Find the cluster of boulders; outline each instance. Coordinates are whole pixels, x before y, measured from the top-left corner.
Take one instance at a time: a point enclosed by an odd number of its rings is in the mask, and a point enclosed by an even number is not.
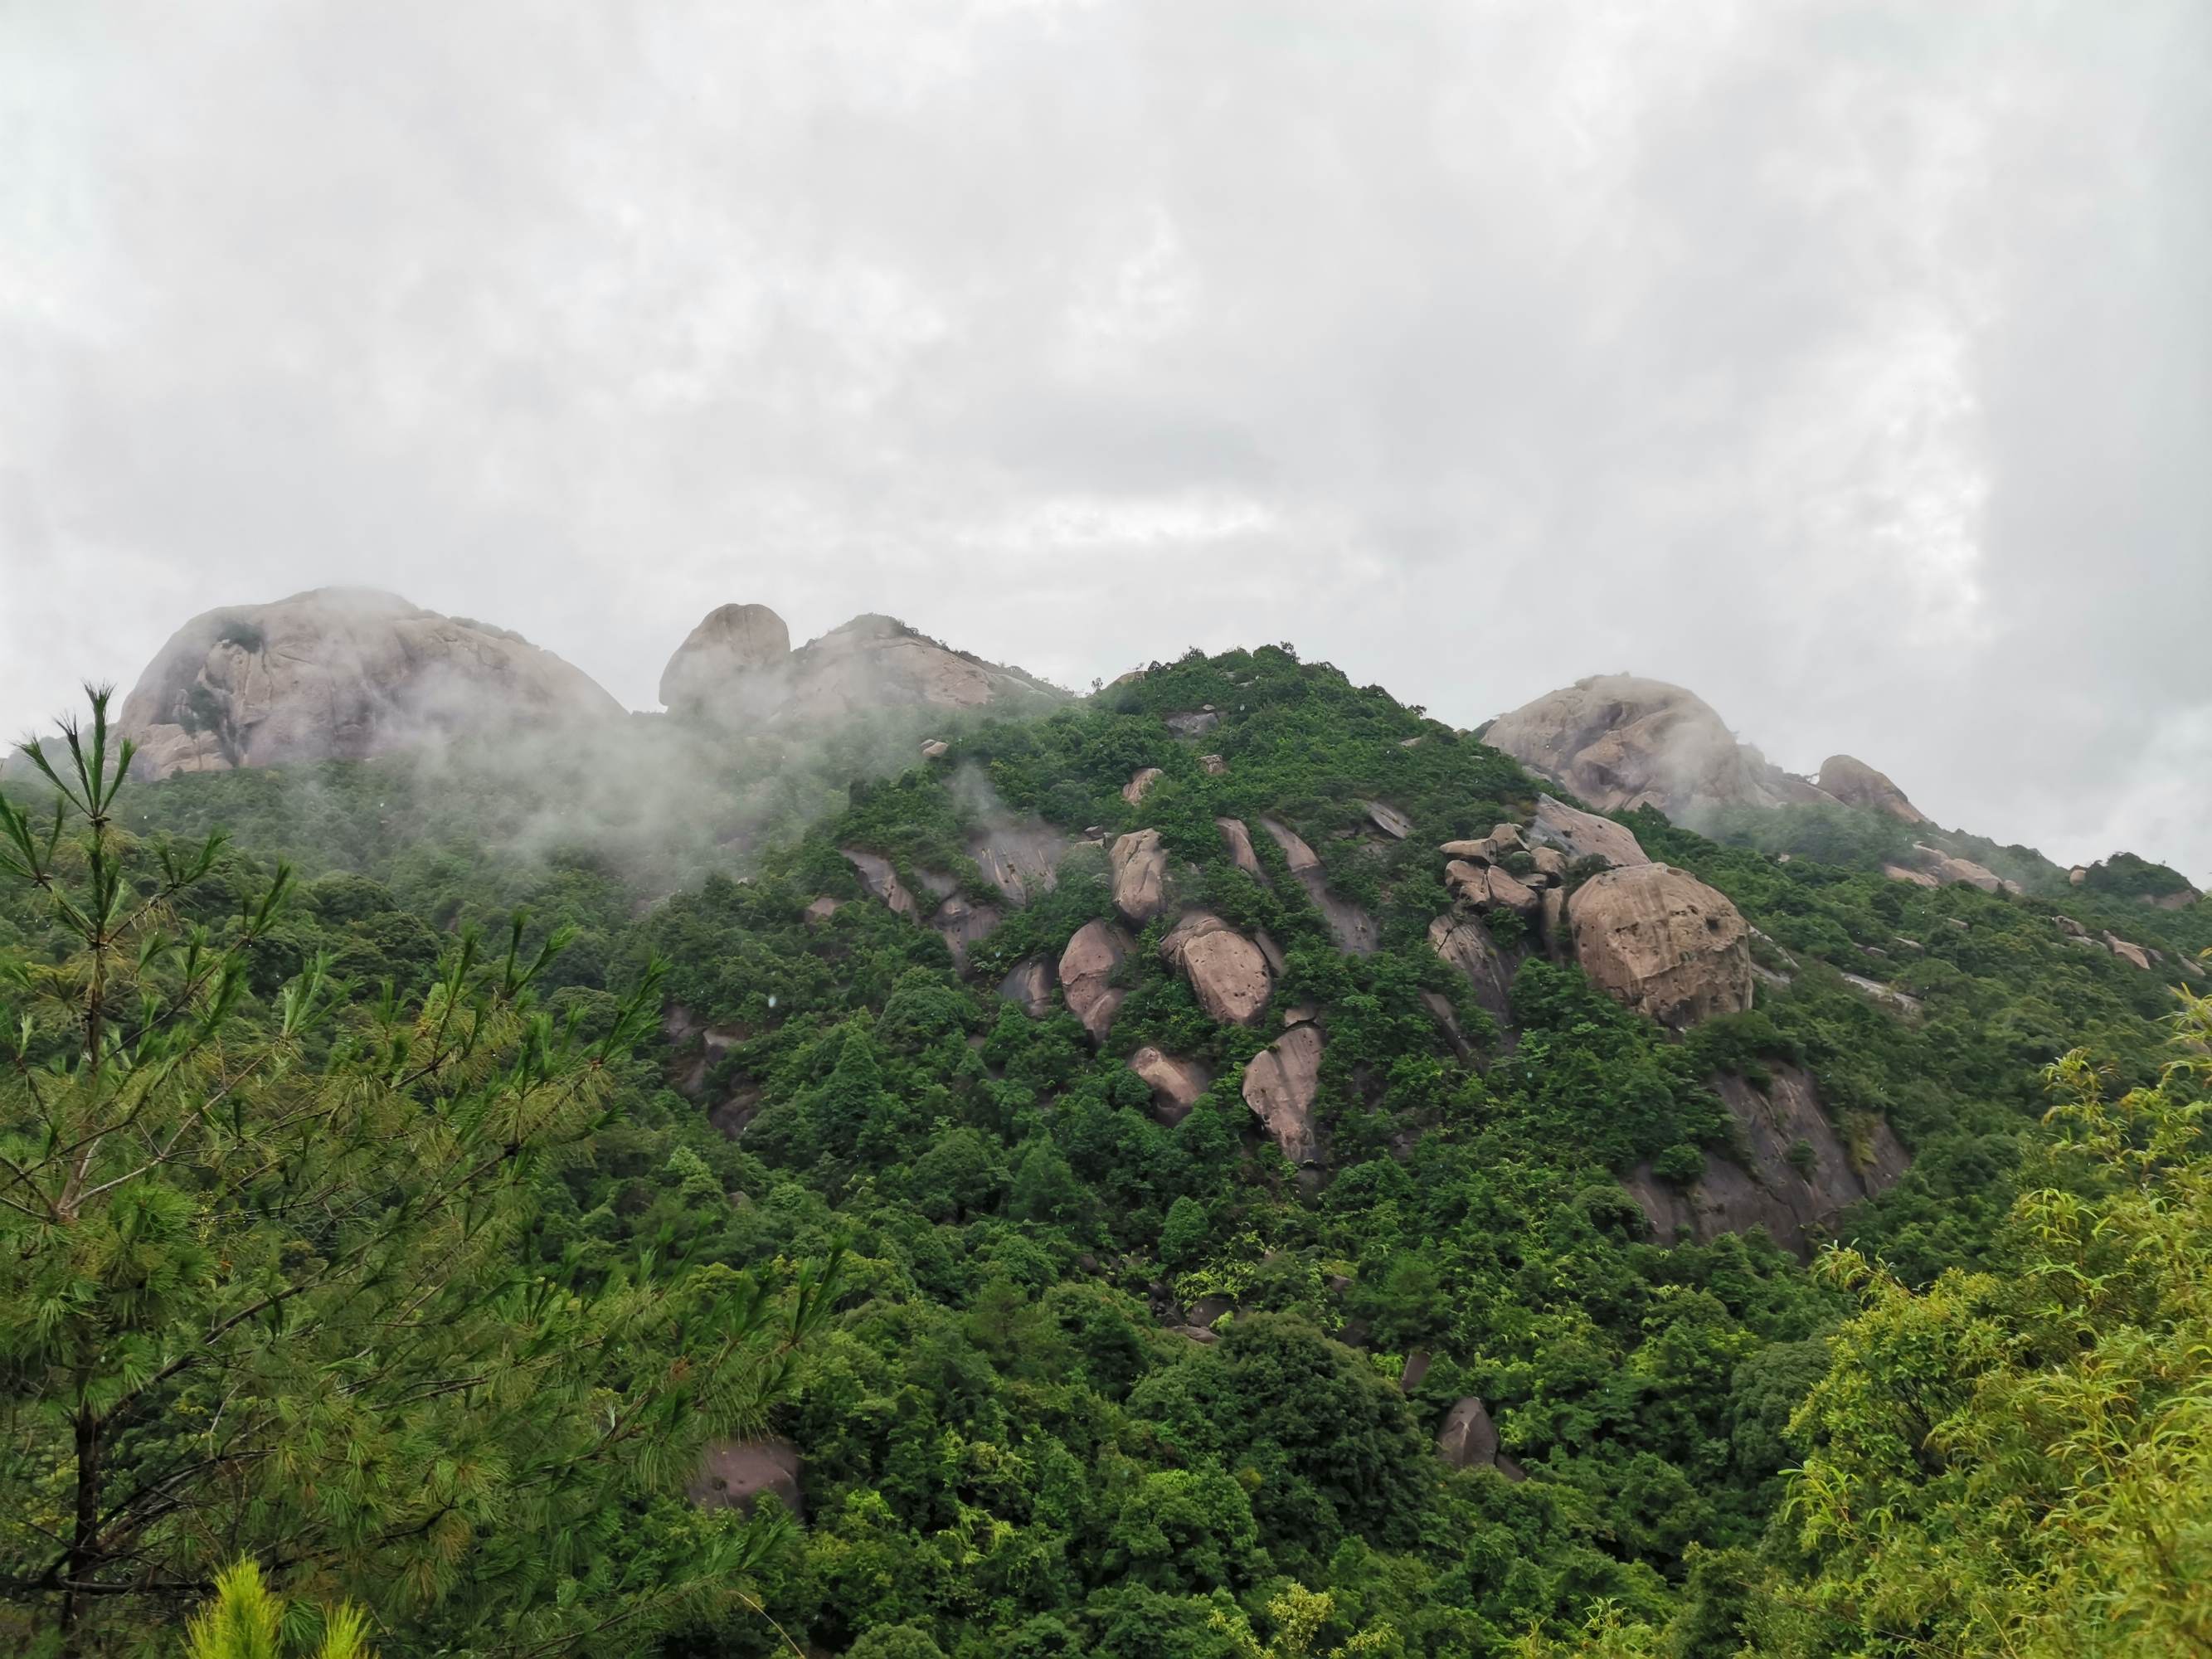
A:
[[[1883,874],[1891,879],[1928,888],[1960,884],[1970,885],[1989,893],[2007,892],[2017,895],[2023,890],[2019,883],[1999,876],[1978,863],[1917,842],[1912,848],[1912,864],[1884,863]]]
[[[2167,957],[2156,949],[2124,939],[2106,929],[2094,933],[2073,918],[2062,914],[2053,916],[2053,922],[2067,942],[2094,951],[2105,951],[2144,972],[2166,966]],[[2203,970],[2185,953],[2177,954],[2173,963],[2187,978],[2203,977]]]

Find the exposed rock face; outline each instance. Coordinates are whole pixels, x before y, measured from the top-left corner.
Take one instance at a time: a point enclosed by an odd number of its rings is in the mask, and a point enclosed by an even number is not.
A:
[[[1040,820],[996,824],[969,839],[967,849],[984,874],[1012,905],[1022,906],[1038,895],[1054,890],[1058,866],[1067,848],[1067,838]]]
[[[1916,842],[1914,849],[1923,872],[1939,885],[1967,884],[1990,893],[2006,891],[2017,893],[2022,890],[2018,884],[2001,878],[1978,862],[1947,854],[1939,848]]]
[[[1898,1014],[1907,1017],[1917,1016],[1923,1006],[1918,999],[1876,980],[1850,973],[1842,973],[1841,977],[1856,988]]]
[[[1889,879],[1903,882],[1925,888],[1933,889],[1942,884],[1934,875],[1894,864],[1886,863],[1882,866],[1882,873]]]
[[[1708,1153],[1704,1172],[1686,1192],[1674,1189],[1642,1165],[1626,1183],[1662,1243],[1671,1243],[1684,1230],[1699,1242],[1761,1225],[1783,1247],[1804,1254],[1809,1248],[1808,1231],[1826,1227],[1842,1210],[1896,1183],[1910,1160],[1886,1122],[1875,1119],[1863,1126],[1856,1156],[1822,1109],[1810,1077],[1795,1066],[1780,1066],[1764,1096],[1743,1079],[1729,1076],[1716,1079],[1715,1087],[1737,1123],[1750,1156],[1749,1168]]]
[[[995,908],[988,904],[975,906],[957,894],[945,898],[930,919],[929,927],[945,939],[953,957],[956,969],[964,969],[969,948],[988,936],[1002,919]]]
[[[1135,772],[1121,791],[1123,799],[1131,805],[1139,805],[1164,775],[1163,769],[1156,767],[1146,767]]]
[[[1292,875],[1322,914],[1339,947],[1347,954],[1364,956],[1372,954],[1376,947],[1377,932],[1374,921],[1362,908],[1336,896],[1328,890],[1319,856],[1296,832],[1273,818],[1261,818],[1262,828],[1281,849]]]
[[[841,902],[829,896],[818,896],[805,907],[803,914],[807,925],[816,927],[826,924],[841,907]]]
[[[1446,915],[1432,921],[1428,933],[1430,945],[1442,960],[1458,969],[1468,979],[1478,1003],[1502,1028],[1510,1022],[1510,988],[1513,969],[1478,921]]]
[[[1403,840],[1412,833],[1413,826],[1411,820],[1401,811],[1388,804],[1376,801],[1362,801],[1362,805],[1370,822],[1379,830],[1394,840]]]
[[[1747,925],[1728,898],[1686,873],[1656,863],[1604,871],[1578,889],[1568,901],[1567,915],[1576,958],[1590,979],[1618,1001],[1678,1029],[1752,1006],[1753,979]]]
[[[1221,718],[1220,713],[1209,704],[1198,710],[1170,714],[1163,717],[1164,723],[1180,737],[1196,737],[1211,731],[1219,724]]]
[[[890,861],[879,855],[859,848],[840,848],[841,854],[854,869],[866,891],[897,915],[914,920],[920,920],[920,907],[898,878]]]
[[[780,665],[792,653],[788,627],[775,611],[763,605],[734,603],[717,607],[696,626],[665,666],[659,689],[661,702],[672,710],[690,713],[712,702],[735,678]]]
[[[1144,829],[1118,836],[1108,851],[1115,905],[1131,926],[1142,927],[1165,908],[1167,854],[1157,830]]]
[[[1210,1073],[1198,1063],[1170,1057],[1154,1046],[1147,1045],[1136,1050],[1129,1058],[1128,1066],[1152,1091],[1154,1115],[1163,1123],[1171,1127],[1188,1115],[1198,1098],[1212,1082]]]
[[[1295,1164],[1312,1164],[1318,1152],[1311,1111],[1317,1096],[1323,1038],[1318,1025],[1304,1024],[1291,1027],[1247,1065],[1242,1091],[1243,1098],[1286,1158]]]
[[[274,603],[224,608],[194,617],[168,640],[120,707],[118,730],[139,745],[133,771],[143,778],[333,758],[357,759],[399,750],[439,737],[619,717],[622,708],[580,670],[507,630],[423,610],[392,594],[326,587]]]
[[[1825,760],[1815,780],[1819,787],[1844,805],[1881,811],[1907,823],[1918,824],[1930,822],[1887,775],[1852,757],[1840,754]]]
[[[1041,956],[1024,959],[1006,975],[999,988],[1000,996],[1019,1006],[1030,1018],[1044,1018],[1051,1011],[1050,990],[1053,983],[1053,967],[1048,959]]]
[[[1525,1480],[1525,1474],[1512,1458],[1500,1450],[1498,1433],[1485,1403],[1479,1397],[1465,1396],[1447,1414],[1436,1443],[1440,1458],[1455,1470],[1480,1467],[1497,1468],[1513,1480]]]
[[[1568,805],[1548,794],[1541,794],[1526,836],[1532,846],[1555,849],[1570,860],[1598,856],[1614,867],[1650,863],[1634,834],[1625,826]]]
[[[1064,693],[1026,674],[938,644],[890,617],[863,615],[799,648],[777,655],[771,649],[781,623],[763,606],[726,606],[710,616],[678,652],[664,678],[664,700],[673,709],[726,720],[793,725],[836,720],[889,707],[978,708],[1004,697],[1060,698]],[[702,630],[713,630],[717,617],[732,611],[756,614],[729,647],[693,647]]]
[[[1249,1024],[1257,1020],[1273,992],[1273,981],[1267,962],[1257,945],[1235,932],[1212,912],[1198,911],[1185,915],[1160,943],[1161,955],[1185,975],[1202,1010],[1211,1018],[1224,1024]]]
[[[690,1501],[706,1508],[734,1508],[750,1513],[763,1494],[773,1494],[795,1518],[804,1518],[802,1463],[797,1447],[780,1440],[714,1442],[705,1449],[700,1470],[686,1490]]]
[[[1710,807],[1741,805],[1765,806],[1831,799],[1824,791],[1771,765],[1754,749],[1738,743],[1712,708],[1682,687],[1631,676],[1597,676],[1544,696],[1492,722],[1482,740],[1558,781],[1603,811],[1650,805],[1678,820]]]
[[[2104,942],[2115,956],[2143,971],[2150,971],[2152,965],[2150,957],[2144,948],[2139,945],[2123,940],[2108,932],[2103,935]]]
[[[1093,921],[1077,931],[1064,951],[1059,963],[1059,975],[1066,1002],[1094,1041],[1103,1041],[1127,993],[1107,983],[1113,971],[1134,947],[1126,933],[1109,921]]]
[[[1216,821],[1234,866],[1266,884],[1266,874],[1257,858],[1247,827],[1241,820],[1218,817]]]

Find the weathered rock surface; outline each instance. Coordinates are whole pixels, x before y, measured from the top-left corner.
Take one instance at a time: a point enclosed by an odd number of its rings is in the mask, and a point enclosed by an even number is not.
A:
[[[841,907],[841,902],[827,895],[817,896],[805,907],[803,914],[805,922],[812,927],[825,925]]]
[[[2018,884],[2002,878],[1979,863],[1947,854],[1939,848],[1916,842],[1914,851],[1921,860],[1921,867],[1938,885],[1966,884],[1990,893],[2021,890]]]
[[[1113,897],[1116,908],[1131,926],[1142,927],[1166,908],[1167,854],[1158,830],[1146,828],[1118,836],[1109,849]]]
[[[1403,840],[1412,833],[1413,826],[1411,820],[1401,811],[1382,802],[1366,800],[1361,803],[1370,822],[1379,830],[1394,840]]]
[[[1328,889],[1319,856],[1296,832],[1275,819],[1262,817],[1261,826],[1282,851],[1291,874],[1322,913],[1340,951],[1354,955],[1371,955],[1376,947],[1377,930],[1373,919],[1360,907],[1337,896]]]
[[[1887,775],[1849,755],[1836,755],[1824,761],[1815,780],[1818,787],[1843,805],[1881,811],[1906,823],[1919,824],[1930,822]]]
[[[1232,863],[1236,867],[1266,884],[1265,872],[1258,860],[1246,825],[1240,820],[1231,818],[1218,818],[1214,821],[1222,836]]]
[[[1632,832],[1624,825],[1568,805],[1548,794],[1541,794],[1525,836],[1532,847],[1554,849],[1571,861],[1589,857],[1602,858],[1609,866],[1622,866],[1646,864],[1650,861]]]
[[[1048,957],[1038,956],[1026,958],[1008,973],[999,988],[999,995],[1021,1007],[1031,1018],[1044,1018],[1051,1011],[1050,992],[1053,982],[1053,967]]]
[[[1585,883],[1568,900],[1567,918],[1576,958],[1589,979],[1617,1000],[1674,1028],[1751,1007],[1753,990],[1747,928],[1742,916],[1725,896],[1685,872],[1658,863],[1609,869]]]
[[[228,607],[197,616],[168,640],[120,706],[117,730],[138,745],[133,770],[143,778],[332,758],[363,759],[451,736],[619,718],[622,707],[579,669],[507,630],[424,610],[393,594],[325,587],[272,603]]]
[[[984,874],[1012,905],[1020,906],[1056,887],[1058,866],[1069,847],[1066,836],[1039,819],[995,823],[969,839],[967,849]]]
[[[775,1496],[795,1518],[804,1518],[803,1464],[797,1447],[781,1440],[713,1442],[705,1449],[699,1471],[687,1488],[687,1495],[693,1503],[707,1508],[733,1508],[750,1513],[763,1494]]]
[[[2121,939],[2107,931],[2103,936],[2104,942],[2115,956],[2143,971],[2148,972],[2152,967],[2151,958],[2144,946]]]
[[[1461,1399],[1448,1413],[1437,1440],[1437,1455],[1449,1467],[1458,1470],[1479,1467],[1497,1468],[1514,1480],[1525,1479],[1525,1474],[1513,1459],[1500,1451],[1498,1436],[1485,1402],[1473,1395]]]
[[[1228,769],[1224,757],[1218,753],[1209,753],[1200,757],[1200,766],[1207,775],[1224,775]]]
[[[1318,1024],[1304,1024],[1291,1027],[1247,1065],[1242,1091],[1243,1097],[1286,1158],[1295,1164],[1312,1164],[1317,1154],[1317,1142],[1311,1114],[1317,1095],[1324,1037]]]
[[[1942,884],[1935,876],[1924,872],[1891,863],[1882,865],[1882,872],[1887,878],[1933,890]]]
[[[890,707],[978,708],[1001,699],[1059,699],[1066,694],[1024,673],[941,645],[888,616],[863,615],[794,651],[771,656],[774,631],[763,620],[750,636],[752,662],[744,650],[694,652],[688,640],[672,661],[664,683],[681,698],[669,707],[725,720],[794,725],[839,720]],[[700,625],[707,629],[724,611],[764,612],[764,607],[725,607]]]
[[[1468,1058],[1472,1053],[1472,1047],[1460,1024],[1451,1001],[1438,992],[1425,991],[1420,994],[1421,1000],[1442,1029],[1455,1055],[1463,1060]]]
[[[1067,1005],[1095,1041],[1103,1041],[1127,993],[1108,983],[1113,971],[1134,947],[1127,934],[1109,921],[1092,921],[1077,931],[1064,951],[1059,963],[1059,977]]]
[[[661,702],[674,712],[694,712],[712,702],[738,678],[782,664],[792,654],[788,627],[775,611],[763,605],[735,603],[717,607],[695,627],[665,666],[658,688]]]
[[[1164,775],[1161,768],[1147,767],[1134,772],[1121,791],[1122,798],[1132,805],[1139,804],[1158,781]]]
[[[1218,711],[1208,706],[1198,710],[1170,714],[1163,717],[1164,723],[1178,736],[1194,737],[1210,732],[1220,723],[1221,716]]]
[[[854,869],[866,891],[896,914],[919,921],[921,908],[899,879],[890,862],[880,855],[860,849],[840,848],[841,854]]]
[[[1843,979],[1863,994],[1902,1016],[1917,1016],[1923,1008],[1918,999],[1883,982],[1866,976],[1846,972],[1840,975]]]
[[[957,894],[946,897],[930,918],[929,926],[945,939],[951,953],[956,969],[964,969],[969,948],[988,936],[1001,920],[999,911],[989,904],[975,905]]]
[[[1479,921],[1461,916],[1442,915],[1432,921],[1428,932],[1429,944],[1441,959],[1462,973],[1468,979],[1479,1005],[1503,1028],[1510,1024],[1512,967]]]
[[[1709,1153],[1704,1172],[1687,1190],[1676,1189],[1641,1165],[1626,1184],[1662,1243],[1671,1243],[1684,1231],[1699,1242],[1763,1225],[1778,1243],[1802,1254],[1809,1249],[1811,1232],[1829,1226],[1843,1208],[1894,1185],[1909,1164],[1908,1156],[1885,1121],[1872,1119],[1860,1127],[1855,1150],[1827,1118],[1809,1075],[1794,1066],[1777,1066],[1765,1094],[1739,1077],[1717,1079],[1714,1086],[1738,1126],[1750,1159],[1748,1167]]]
[[[1169,1056],[1157,1048],[1148,1044],[1137,1049],[1128,1059],[1128,1066],[1152,1091],[1154,1115],[1161,1122],[1171,1127],[1188,1115],[1198,1098],[1212,1083],[1211,1073],[1198,1063]]]
[[[1258,1018],[1273,992],[1273,980],[1268,963],[1260,948],[1209,911],[1194,911],[1185,915],[1160,942],[1160,955],[1185,975],[1202,1010],[1216,1022],[1249,1025]]]
[[[1731,805],[1774,806],[1794,801],[1827,801],[1826,792],[1773,766],[1755,749],[1738,743],[1712,708],[1682,687],[1632,676],[1595,676],[1550,693],[1495,720],[1486,731],[1482,740],[1558,781],[1602,811],[1650,805],[1678,820],[1712,807]]]

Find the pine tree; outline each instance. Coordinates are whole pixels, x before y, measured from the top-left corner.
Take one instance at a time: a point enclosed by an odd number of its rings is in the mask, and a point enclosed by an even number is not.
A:
[[[298,1597],[361,1602],[379,1623],[448,1650],[546,1653],[731,1593],[765,1538],[704,1516],[661,1526],[651,1551],[627,1546],[641,1516],[679,1490],[708,1435],[757,1433],[787,1377],[793,1348],[825,1317],[833,1269],[800,1271],[787,1294],[718,1266],[676,1273],[647,1262],[586,1294],[524,1267],[517,1243],[544,1175],[586,1152],[609,1111],[612,1069],[656,1017],[659,973],[649,970],[593,1042],[536,1006],[532,984],[563,939],[526,952],[519,917],[501,954],[465,938],[420,1001],[350,1002],[318,960],[264,1005],[248,991],[247,957],[281,915],[289,881],[283,868],[226,923],[191,922],[225,851],[219,835],[185,851],[134,845],[115,817],[132,749],[110,732],[106,693],[92,693],[91,722],[25,751],[55,798],[38,817],[0,800],[0,874],[29,905],[36,948],[0,958],[7,1038],[0,1116],[0,1593],[65,1654],[112,1652],[206,1594],[242,1554]]]

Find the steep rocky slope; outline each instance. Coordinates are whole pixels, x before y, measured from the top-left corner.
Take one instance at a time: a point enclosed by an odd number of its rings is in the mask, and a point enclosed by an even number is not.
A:
[[[222,608],[195,617],[171,637],[121,705],[119,727],[139,745],[138,769],[149,777],[336,757],[355,759],[385,754],[436,738],[526,725],[568,728],[620,715],[620,706],[586,675],[550,653],[503,629],[423,610],[394,594],[326,587],[273,603]]]

